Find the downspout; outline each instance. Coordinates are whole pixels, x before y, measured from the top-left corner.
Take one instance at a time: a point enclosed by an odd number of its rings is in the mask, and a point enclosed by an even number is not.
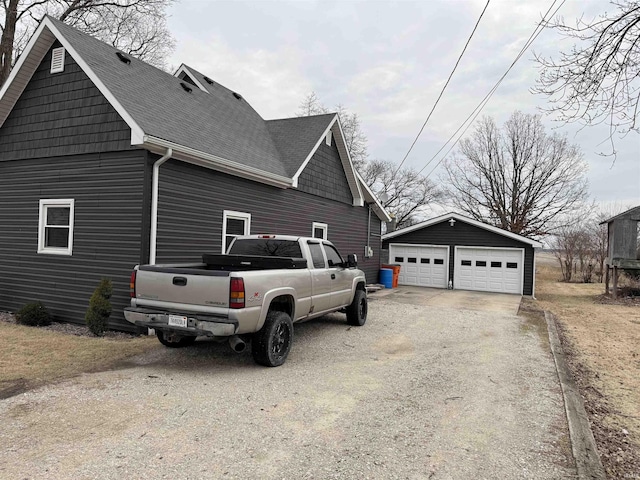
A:
[[[157,226],[159,187],[159,167],[164,163],[171,158],[173,152],[172,148],[167,148],[165,155],[160,158],[153,164],[152,183],[151,223],[149,264],[155,264],[156,258]]]
[[[371,204],[367,203],[368,213],[368,220],[367,239],[367,252],[368,254],[368,250],[370,247],[370,238],[371,218]],[[370,257],[367,255],[366,258]]]

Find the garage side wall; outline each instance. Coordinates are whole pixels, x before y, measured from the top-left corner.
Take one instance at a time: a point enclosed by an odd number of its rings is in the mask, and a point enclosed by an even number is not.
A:
[[[388,239],[383,242],[383,249],[388,252],[389,245],[394,243],[413,244],[446,245],[450,246],[449,263],[449,279],[453,280],[455,276],[455,270],[454,259],[456,246],[489,247],[524,248],[524,271],[523,294],[532,296],[533,288],[533,268],[534,248],[530,245],[466,223],[458,220],[452,228],[447,220],[443,222]]]

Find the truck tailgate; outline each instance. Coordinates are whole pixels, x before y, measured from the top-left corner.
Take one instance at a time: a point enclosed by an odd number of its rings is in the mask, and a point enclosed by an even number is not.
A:
[[[202,311],[206,311],[208,307],[228,308],[229,296],[230,272],[209,270],[185,269],[156,266],[140,266],[136,275],[136,289],[135,302],[137,306],[156,306],[169,304],[197,306],[203,307]]]

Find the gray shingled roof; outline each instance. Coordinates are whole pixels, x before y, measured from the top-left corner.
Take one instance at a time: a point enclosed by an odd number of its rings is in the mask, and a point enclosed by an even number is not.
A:
[[[303,162],[312,150],[331,122],[335,118],[335,114],[325,114],[321,115],[272,120],[267,121],[267,127],[275,144],[279,151],[285,168],[289,177],[293,177]]]
[[[125,64],[117,57],[115,48],[50,17],[49,18],[136,123],[149,135],[273,174],[291,178],[302,164],[330,122],[330,114],[314,117],[266,121],[243,99],[236,98],[230,90],[216,83],[212,85],[205,83],[203,75],[188,67],[209,92],[204,92],[194,86],[189,94],[180,86],[181,80],[132,56],[130,64]]]

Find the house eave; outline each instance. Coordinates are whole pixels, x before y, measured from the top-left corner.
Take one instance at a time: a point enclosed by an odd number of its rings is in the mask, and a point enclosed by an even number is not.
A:
[[[173,152],[172,158],[218,171],[224,173],[280,188],[289,188],[293,187],[293,180],[287,177],[274,174],[240,164],[218,156],[207,153],[150,135],[143,135],[143,141],[139,146],[157,154],[163,154],[167,148],[171,148]]]
[[[366,202],[371,206],[373,210],[381,221],[387,222],[391,222],[392,219],[378,198],[373,192],[358,172],[356,170],[356,175],[361,186],[363,191],[363,195]]]

